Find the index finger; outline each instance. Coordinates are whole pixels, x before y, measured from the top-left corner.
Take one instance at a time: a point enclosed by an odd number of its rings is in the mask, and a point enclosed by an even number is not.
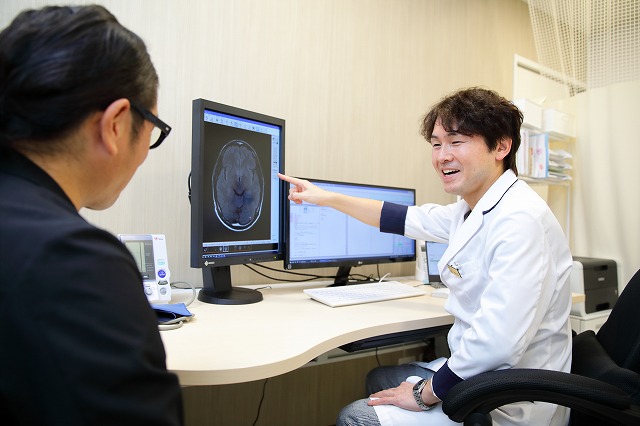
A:
[[[297,178],[278,173],[278,177],[282,180],[283,180],[297,186],[302,186],[303,182],[302,180]]]

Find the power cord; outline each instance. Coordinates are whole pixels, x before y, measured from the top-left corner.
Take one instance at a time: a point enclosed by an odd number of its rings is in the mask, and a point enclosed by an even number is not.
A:
[[[278,269],[259,264],[248,265],[250,264],[244,264],[244,266],[259,275],[274,281],[285,282],[290,282],[294,283],[299,282],[307,282],[319,279],[335,279],[336,275],[324,275],[310,274]],[[378,278],[376,278],[372,275],[352,274],[349,275],[349,279],[356,282],[363,283],[367,282],[380,281],[390,275],[390,273],[388,273],[380,279],[380,272],[379,265],[377,265],[377,274]],[[302,279],[295,279],[277,278],[258,271],[253,267],[257,267],[274,272],[281,273],[303,277],[307,277]]]
[[[368,283],[377,281],[380,282],[386,277],[390,275],[390,273],[386,274],[384,277],[380,278],[380,271],[379,264],[376,264],[377,274],[377,278],[371,274],[367,275],[359,274],[350,274],[348,277],[351,282],[360,283]],[[334,276],[330,278],[335,278]]]
[[[266,380],[265,378],[263,385],[261,398],[259,402],[255,419],[253,423],[253,426],[255,426],[257,423],[260,417],[262,405],[263,404],[266,393],[266,386],[269,379],[268,377]]]
[[[191,184],[191,178],[192,174],[190,170],[187,181],[188,191],[188,199],[191,205],[191,195],[192,191]]]
[[[191,317],[180,316],[180,317],[170,320],[164,322],[158,325],[158,329],[161,331],[166,331],[178,329],[182,327],[185,322],[189,321]],[[177,286],[177,284],[186,284],[192,290],[192,294],[190,300],[184,306],[188,306],[195,300],[197,296],[197,292],[195,286],[188,282],[184,281],[176,281],[170,283],[170,288],[180,289],[184,289],[186,288]]]
[[[181,317],[174,320],[171,320],[158,325],[158,329],[161,331],[167,331],[181,328],[184,324],[184,318]]]
[[[381,366],[381,362],[379,356],[379,347],[376,346],[375,351],[375,357],[377,364],[378,368],[379,367]]]
[[[175,284],[185,284],[189,286],[189,287],[192,291],[192,296],[188,303],[185,303],[185,306],[188,306],[196,299],[197,295],[197,291],[194,285],[188,282],[182,281],[177,281],[169,283],[171,288],[180,289],[185,289],[184,287],[180,287]]]
[[[378,282],[381,282],[386,278],[392,274],[388,273],[386,274],[378,280],[380,281]]]
[[[335,276],[325,276],[312,274],[308,274],[289,271],[281,270],[269,267],[259,264],[252,264],[254,265],[245,264],[244,266],[256,273],[264,277],[275,281],[286,282],[305,282],[320,279],[335,278]],[[276,278],[263,273],[256,270],[254,267],[258,267],[264,269],[274,272],[283,273],[298,276],[307,277],[307,278],[296,280],[290,279]]]

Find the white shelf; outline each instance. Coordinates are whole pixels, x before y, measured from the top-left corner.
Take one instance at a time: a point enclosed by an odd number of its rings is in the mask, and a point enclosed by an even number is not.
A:
[[[559,179],[551,177],[543,178],[536,178],[524,175],[520,175],[519,178],[529,183],[536,184],[555,185],[569,187],[571,186],[571,180],[567,180]]]

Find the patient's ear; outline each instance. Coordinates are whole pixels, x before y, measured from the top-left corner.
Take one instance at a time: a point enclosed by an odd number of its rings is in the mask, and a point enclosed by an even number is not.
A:
[[[117,154],[121,143],[123,140],[128,144],[131,127],[130,103],[128,99],[122,98],[114,101],[104,110],[100,122],[100,137],[102,145],[107,152],[111,155]]]

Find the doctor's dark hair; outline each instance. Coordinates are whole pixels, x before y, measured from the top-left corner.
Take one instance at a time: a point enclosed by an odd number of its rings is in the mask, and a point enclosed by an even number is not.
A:
[[[144,43],[138,36],[121,25],[113,15],[102,6],[93,5],[74,7],[49,7],[21,12],[0,34],[0,149],[14,148],[52,154],[66,147],[52,145],[50,141],[63,138],[71,133],[92,113],[105,110],[116,99],[126,98],[148,109],[154,108],[157,100],[158,77]],[[144,121],[138,114],[132,114],[134,138]]]
[[[504,160],[504,171],[511,169],[517,176],[516,153],[521,144],[520,129],[523,120],[523,116],[519,109],[508,100],[493,91],[476,87],[458,91],[445,97],[432,107],[422,120],[421,133],[426,140],[430,141],[436,122],[439,120],[446,131],[459,133],[468,136],[478,135],[483,137],[487,146],[490,151],[496,149],[499,141],[506,138],[512,139],[511,150]]]

